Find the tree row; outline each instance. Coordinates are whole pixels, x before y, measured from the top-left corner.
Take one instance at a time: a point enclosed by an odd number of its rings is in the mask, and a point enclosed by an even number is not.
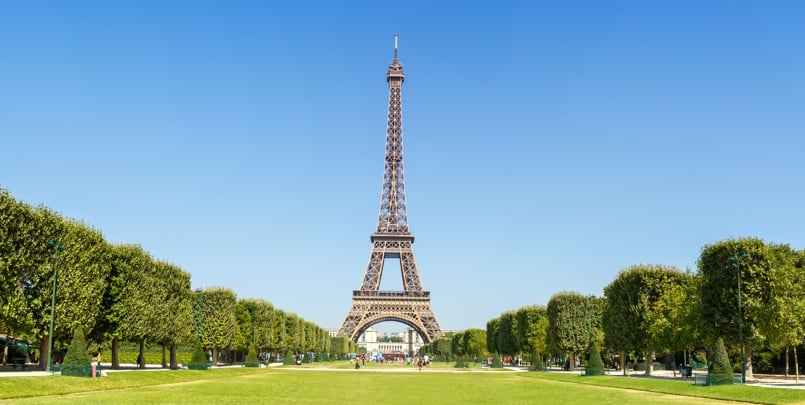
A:
[[[196,338],[218,358],[219,349],[244,350],[251,346],[262,352],[324,352],[330,349],[330,339],[327,331],[291,313],[287,313],[262,300],[238,299],[232,290],[218,287],[192,291],[189,273],[166,261],[155,259],[139,245],[118,245],[107,243],[101,232],[81,222],[63,217],[45,206],[33,207],[18,201],[5,190],[0,189],[0,333],[39,343],[39,357],[45,359],[49,357],[48,340],[52,309],[54,347],[68,343],[79,324],[98,350],[109,341],[113,367],[118,367],[118,342],[123,341],[139,342],[141,354],[146,344],[158,344],[170,353],[170,367],[176,368],[176,346]]]

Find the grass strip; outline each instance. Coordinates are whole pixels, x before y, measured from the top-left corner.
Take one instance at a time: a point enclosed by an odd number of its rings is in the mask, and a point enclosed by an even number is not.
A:
[[[627,377],[621,376],[586,376],[564,373],[520,373],[521,375],[536,379],[557,381],[578,384],[610,387],[701,398],[706,398],[771,405],[780,404],[792,404],[805,402],[805,390],[775,388],[747,385],[698,386],[694,385],[693,380],[651,378],[634,376]]]
[[[53,396],[79,393],[128,389],[149,386],[165,385],[197,381],[205,381],[261,373],[268,373],[269,369],[223,368],[209,371],[182,370],[178,371],[135,371],[113,372],[108,373],[108,377],[95,378],[71,377],[57,375],[42,377],[6,377],[0,378],[0,400],[34,397]]]

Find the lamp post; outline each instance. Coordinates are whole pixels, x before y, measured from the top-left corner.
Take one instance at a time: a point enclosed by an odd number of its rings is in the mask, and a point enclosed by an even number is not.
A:
[[[56,293],[58,272],[57,269],[58,256],[59,252],[65,250],[65,246],[54,240],[49,240],[48,244],[53,250],[53,282],[50,319],[48,341],[48,358],[46,371],[50,372],[52,368],[53,350],[53,335],[55,312],[55,299]]]
[[[255,356],[258,356],[258,354],[256,342],[256,332],[255,325],[256,321],[255,316],[255,309],[257,309],[253,307],[250,309],[251,315],[252,336],[252,340],[253,348],[255,352]]]
[[[746,372],[746,364],[745,349],[743,333],[743,319],[742,308],[741,285],[741,281],[740,260],[743,258],[748,258],[748,254],[744,252],[740,252],[736,257],[731,256],[727,259],[734,264],[737,272],[738,302],[739,332],[739,338],[741,354],[741,382],[745,384]]]
[[[201,313],[200,308],[202,289],[199,288],[194,291],[197,293],[197,340],[201,341],[200,340],[200,333]]]
[[[588,295],[585,300],[586,302],[586,312],[588,323],[588,351],[592,343],[592,335],[591,316],[592,318],[591,311],[591,307],[592,299],[595,297],[591,295]]]

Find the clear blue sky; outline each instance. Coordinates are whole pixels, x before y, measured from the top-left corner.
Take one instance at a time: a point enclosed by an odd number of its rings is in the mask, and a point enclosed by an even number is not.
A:
[[[702,246],[728,238],[749,236],[805,248],[805,158],[805,3],[800,1],[550,1],[498,2],[325,2],[99,1],[3,2],[0,13],[0,186],[31,206],[41,204],[100,229],[111,243],[139,243],[156,258],[173,262],[192,274],[193,287],[226,286],[244,298],[263,298],[325,328],[338,328],[351,304],[351,290],[359,288],[370,253],[369,236],[376,228],[382,176],[388,92],[384,74],[392,58],[395,32],[406,75],[403,96],[407,204],[417,263],[424,287],[432,292],[432,307],[444,329],[480,328],[504,311],[531,304],[546,304],[553,293],[570,290],[599,296],[620,270],[634,264],[665,264],[693,270]],[[384,289],[402,285],[398,271],[386,264]]]

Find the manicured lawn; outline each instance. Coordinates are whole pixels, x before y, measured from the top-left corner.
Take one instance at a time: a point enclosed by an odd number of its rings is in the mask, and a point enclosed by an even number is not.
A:
[[[423,371],[402,371],[380,365],[353,370],[347,361],[343,364],[328,364],[346,368],[329,370],[290,366],[268,369],[227,368],[208,371],[139,371],[111,373],[109,377],[97,379],[66,377],[34,377],[0,378],[0,403],[28,404],[41,403],[104,403],[127,404],[158,403],[219,403],[226,404],[249,403],[300,403],[333,404],[370,403],[405,404],[417,403],[440,404],[470,403],[475,404],[572,404],[583,403],[606,404],[648,404],[675,403],[717,404],[726,402],[702,397],[707,396],[760,403],[789,404],[805,401],[805,391],[740,386],[718,387],[696,387],[687,382],[615,377],[585,377],[556,373],[523,373],[477,370],[470,372],[450,372],[446,369],[431,369]]]

